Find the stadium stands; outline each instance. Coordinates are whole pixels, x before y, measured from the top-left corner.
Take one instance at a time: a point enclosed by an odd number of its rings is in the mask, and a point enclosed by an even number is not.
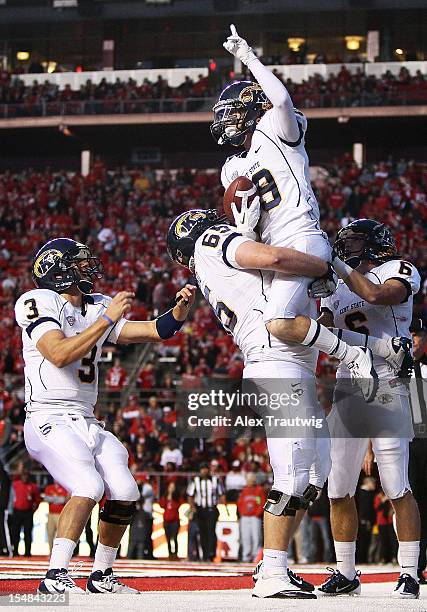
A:
[[[0,407],[0,431],[3,447],[22,440],[23,406],[23,386],[20,329],[14,324],[13,305],[16,297],[32,287],[28,260],[41,243],[52,237],[66,234],[87,243],[103,258],[106,274],[96,289],[111,294],[125,288],[135,290],[136,298],[130,317],[134,319],[149,318],[168,307],[176,291],[187,279],[185,269],[172,268],[165,247],[165,236],[171,217],[185,209],[216,207],[221,201],[222,193],[217,172],[167,171],[156,174],[148,168],[137,170],[121,168],[109,172],[98,159],[87,178],[73,173],[29,170],[14,174],[8,171],[0,175],[0,267],[2,278],[0,289],[0,334],[2,348],[0,352]],[[137,393],[119,412],[109,401],[98,410],[106,415],[108,426],[126,442],[135,471],[158,466],[162,449],[174,432],[174,378],[182,374],[183,384],[204,376],[239,378],[242,370],[241,358],[230,337],[220,330],[209,306],[200,301],[191,320],[184,326],[183,331],[165,344],[156,346],[138,374]],[[332,239],[340,227],[355,217],[372,217],[385,222],[392,227],[401,255],[416,262],[424,283],[415,305],[418,314],[426,308],[427,248],[426,218],[427,165],[405,160],[388,160],[360,168],[347,156],[317,174],[314,184],[322,211],[323,227]],[[183,472],[196,467],[201,458],[208,459],[222,457],[225,469],[237,457],[244,466],[256,460],[257,471],[268,469],[266,450],[254,452],[251,441],[243,441],[232,449],[224,440],[214,440],[201,447],[190,444],[184,447]],[[323,358],[320,363],[320,373],[334,375],[333,363]]]
[[[70,83],[60,89],[59,85],[47,80],[43,82],[35,80],[31,85],[25,83],[18,77],[3,71],[0,75],[0,118],[32,116],[115,114],[166,112],[192,112],[206,109],[206,103],[211,106],[219,89],[216,79],[201,75],[195,82],[188,76],[178,87],[172,87],[160,75],[154,83],[145,78],[140,85],[134,79],[109,81],[105,77],[97,84],[89,80],[78,89],[72,89]],[[352,72],[343,65],[337,73],[324,77],[319,72],[299,82],[283,77],[282,73],[274,69],[275,73],[284,80],[296,106],[303,108],[318,108],[420,104],[427,102],[427,79],[419,69],[413,75],[403,66],[397,75],[388,70],[382,76],[368,75],[360,68]]]

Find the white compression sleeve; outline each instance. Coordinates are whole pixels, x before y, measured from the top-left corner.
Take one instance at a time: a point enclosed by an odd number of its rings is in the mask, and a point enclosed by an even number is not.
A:
[[[340,329],[341,328],[329,328],[335,335],[346,343],[351,346],[360,346],[370,348],[374,354],[386,358],[390,356],[390,348],[387,340],[369,336],[363,333]]]
[[[300,131],[291,99],[289,94],[283,83],[266,67],[255,57],[248,65],[250,70],[262,88],[267,97],[276,109],[281,129],[285,138],[290,141],[297,141],[300,135]]]

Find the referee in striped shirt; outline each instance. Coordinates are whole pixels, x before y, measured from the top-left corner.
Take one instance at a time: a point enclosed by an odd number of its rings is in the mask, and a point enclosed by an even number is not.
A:
[[[426,584],[424,573],[427,563],[426,557],[427,547],[427,404],[427,321],[422,319],[413,319],[410,328],[413,340],[413,353],[414,359],[413,380],[410,387],[411,391],[410,397],[415,437],[410,444],[409,465],[409,479],[412,491],[419,508],[421,523],[420,553],[418,564],[418,576],[421,584]]]
[[[225,493],[223,484],[220,478],[216,475],[211,475],[207,463],[200,464],[200,475],[195,477],[188,485],[187,490],[188,502],[194,511],[194,519],[198,524],[200,536],[200,541],[203,553],[203,560],[212,562],[216,554],[217,539],[216,534],[216,524],[218,519],[219,513],[217,506],[220,503],[225,503]]]

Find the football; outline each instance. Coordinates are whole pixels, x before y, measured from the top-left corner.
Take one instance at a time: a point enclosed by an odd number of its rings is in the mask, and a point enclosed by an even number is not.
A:
[[[243,196],[245,192],[248,192],[248,206],[253,201],[257,194],[257,189],[253,182],[249,179],[243,176],[239,176],[232,182],[224,193],[223,204],[224,212],[231,224],[234,224],[234,219],[231,207],[232,202],[236,203],[237,210],[240,210]]]

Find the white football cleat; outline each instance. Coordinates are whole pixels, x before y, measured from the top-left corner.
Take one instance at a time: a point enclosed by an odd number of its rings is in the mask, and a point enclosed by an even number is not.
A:
[[[86,593],[106,594],[104,593],[117,594],[140,594],[139,591],[120,582],[118,578],[114,576],[112,568],[109,568],[103,572],[100,570],[93,572],[89,577],[86,588]]]
[[[375,398],[379,384],[378,375],[373,365],[373,359],[372,352],[369,348],[359,347],[350,347],[356,351],[356,354],[352,361],[346,364],[350,372],[351,376],[353,382],[358,385],[366,402],[372,402]]]
[[[44,579],[40,583],[37,592],[41,594],[62,594],[66,593],[81,594],[85,594],[85,591],[74,582],[69,575],[68,570],[63,568],[59,569],[49,569]]]
[[[257,573],[255,585],[252,591],[252,597],[261,598],[274,598],[285,599],[289,598],[302,599],[317,599],[316,595],[312,592],[307,591],[292,583],[287,574],[270,574],[263,569]]]
[[[314,585],[309,582],[305,580],[300,576],[294,572],[288,567],[287,570],[287,576],[291,583],[295,586],[302,589],[302,590],[311,592],[315,590]],[[253,581],[255,584],[264,571],[264,563],[262,559],[254,569],[252,576]]]

